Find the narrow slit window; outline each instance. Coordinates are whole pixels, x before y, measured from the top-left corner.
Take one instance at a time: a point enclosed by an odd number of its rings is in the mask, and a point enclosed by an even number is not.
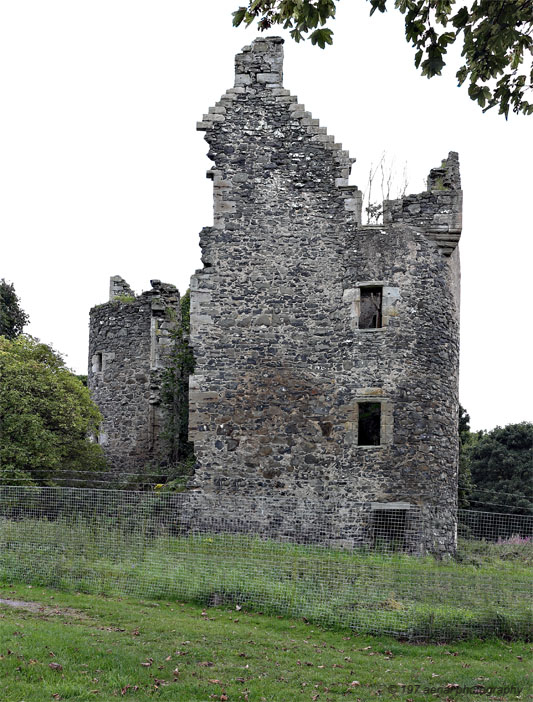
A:
[[[381,444],[381,403],[369,402],[360,402],[358,405],[358,445],[363,446],[376,446]]]
[[[93,357],[93,372],[101,372],[102,370],[102,353],[95,353]]]
[[[382,308],[383,288],[379,286],[360,287],[360,302],[359,329],[373,329],[382,327]]]

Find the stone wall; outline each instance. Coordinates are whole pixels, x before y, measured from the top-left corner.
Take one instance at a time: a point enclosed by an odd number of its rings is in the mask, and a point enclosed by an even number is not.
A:
[[[452,153],[430,176],[428,192],[385,204],[385,224],[361,227],[361,193],[348,183],[352,159],[282,84],[283,39],[259,39],[237,56],[235,84],[197,125],[205,133],[214,167],[207,173],[214,185],[214,224],[200,232],[204,267],[191,280],[191,341],[197,366],[190,382],[190,435],[199,464],[191,486],[204,496],[229,495],[264,496],[304,500],[321,512],[329,499],[343,505],[363,503],[418,510],[424,520],[424,546],[432,551],[451,552],[455,545],[458,453],[458,253],[461,196],[457,155]],[[370,405],[379,413],[378,444],[361,446],[362,416]],[[370,291],[380,292],[380,325],[363,329],[361,312]]]
[[[155,280],[151,281],[152,289],[137,296],[120,276],[113,276],[110,283],[110,302],[92,308],[90,318],[88,387],[104,418],[98,439],[112,469],[125,477],[145,468],[165,465],[167,458],[167,443],[163,435],[165,427],[165,409],[161,402],[161,387],[164,370],[168,365],[172,344],[172,332],[181,323],[180,296],[175,286]]]
[[[435,241],[443,254],[449,256],[455,251],[459,240],[462,228],[462,195],[458,156],[457,152],[450,152],[447,159],[443,160],[441,166],[431,170],[427,180],[427,191],[399,199],[384,202],[384,223],[389,224],[402,222],[419,227],[427,236]]]

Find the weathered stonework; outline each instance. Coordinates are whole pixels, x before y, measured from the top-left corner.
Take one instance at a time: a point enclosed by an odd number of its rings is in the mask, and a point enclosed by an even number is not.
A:
[[[151,281],[152,289],[137,296],[120,276],[113,276],[110,282],[110,302],[91,308],[90,317],[88,387],[104,418],[98,439],[112,468],[124,476],[148,467],[165,465],[168,452],[164,435],[165,411],[161,403],[161,387],[164,370],[168,365],[172,344],[172,331],[181,323],[180,296],[175,286],[155,280]]]
[[[422,548],[449,553],[455,546],[458,454],[459,262],[457,246],[461,225],[461,194],[457,154],[451,153],[441,167],[430,172],[427,192],[384,203],[384,225],[361,226],[361,192],[347,184],[353,159],[282,85],[282,38],[259,39],[237,56],[235,84],[197,126],[205,132],[213,167],[208,173],[214,185],[214,224],[200,232],[204,267],[191,280],[191,341],[197,365],[190,382],[190,437],[199,463],[191,486],[207,497],[215,495],[267,496],[315,505],[318,514],[332,502],[346,506],[336,521],[338,530],[350,522],[351,503],[373,504],[372,509],[416,510],[423,524]],[[364,430],[361,417],[370,407],[377,412],[378,444],[360,445]],[[363,325],[369,304],[376,304],[375,327]],[[279,518],[291,522],[291,511],[284,511]]]

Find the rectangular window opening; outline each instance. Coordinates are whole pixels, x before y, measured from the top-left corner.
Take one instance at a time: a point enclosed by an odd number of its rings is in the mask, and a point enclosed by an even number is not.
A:
[[[372,512],[372,545],[376,550],[395,551],[404,551],[407,547],[407,540],[406,536],[407,528],[407,510],[403,509],[377,509]]]
[[[373,329],[382,327],[382,308],[383,288],[379,286],[360,287],[360,302],[359,329]]]
[[[381,442],[381,403],[377,402],[358,402],[358,445],[363,446],[379,446]]]

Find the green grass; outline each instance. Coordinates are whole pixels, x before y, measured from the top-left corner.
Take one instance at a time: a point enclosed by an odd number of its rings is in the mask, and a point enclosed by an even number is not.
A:
[[[531,543],[517,545],[463,544],[457,561],[363,552],[281,543],[240,535],[154,536],[152,530],[112,528],[111,524],[72,519],[59,521],[29,520],[0,522],[0,578],[92,594],[123,595],[195,602],[203,605],[220,604],[246,605],[250,610],[304,618],[321,626],[340,627],[366,633],[389,634],[411,639],[453,640],[471,636],[499,636],[511,639],[527,638],[531,634],[530,576],[533,548]]]
[[[205,608],[169,600],[147,601],[62,592],[33,586],[0,584],[0,598],[36,602],[33,612],[0,604],[0,671],[2,702],[42,702],[55,699],[81,702],[92,700],[132,699],[138,701],[158,699],[179,702],[207,702],[215,700],[262,702],[334,702],[342,700],[397,700],[417,702],[432,700],[471,702],[482,699],[527,699],[532,648],[527,643],[496,640],[459,642],[452,645],[405,644],[393,639],[326,630],[302,621],[222,608]],[[500,688],[515,688],[504,693]]]

